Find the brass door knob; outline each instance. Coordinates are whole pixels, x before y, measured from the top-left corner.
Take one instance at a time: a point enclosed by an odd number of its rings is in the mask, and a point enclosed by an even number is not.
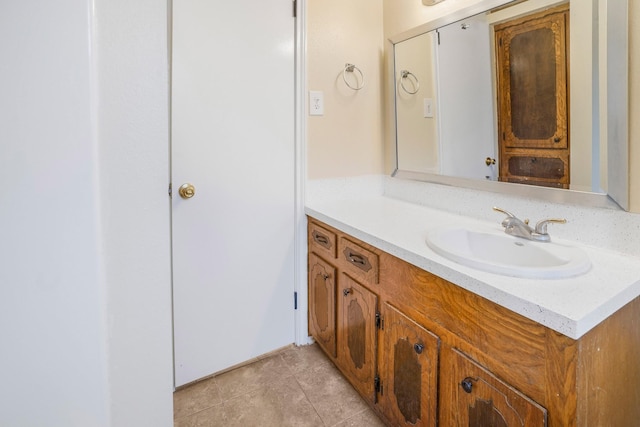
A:
[[[188,199],[192,198],[195,194],[195,188],[192,184],[188,183],[185,183],[179,187],[179,194],[182,198],[187,199]]]

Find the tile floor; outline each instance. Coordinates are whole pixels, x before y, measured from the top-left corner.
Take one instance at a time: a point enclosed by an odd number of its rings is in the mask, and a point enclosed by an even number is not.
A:
[[[174,427],[237,426],[283,427],[287,426],[304,427],[308,426],[329,427],[375,427],[384,425],[316,345],[300,347],[291,347],[247,365],[194,384],[174,393]]]

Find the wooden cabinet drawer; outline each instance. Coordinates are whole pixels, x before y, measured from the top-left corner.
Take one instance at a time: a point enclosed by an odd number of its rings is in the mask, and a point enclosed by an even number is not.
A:
[[[569,184],[569,158],[567,153],[557,150],[520,150],[520,152],[508,152],[504,154],[501,162],[503,173],[503,179],[510,182],[522,183],[543,186],[561,188],[568,188]]]
[[[313,222],[310,222],[308,228],[308,241],[311,250],[319,254],[335,259],[337,253],[336,234]]]
[[[346,238],[341,237],[339,243],[339,258],[345,266],[345,270],[365,283],[376,284],[379,282],[379,259],[377,254]]]

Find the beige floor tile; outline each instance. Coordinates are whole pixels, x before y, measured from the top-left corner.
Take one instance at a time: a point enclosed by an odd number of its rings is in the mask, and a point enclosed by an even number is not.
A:
[[[192,385],[184,389],[175,392],[173,396],[174,406],[174,419],[178,419],[195,413],[216,405],[219,405],[222,401],[218,388],[213,379],[207,379]]]
[[[263,385],[267,385],[283,377],[287,377],[292,375],[287,365],[282,358],[280,354],[270,358],[258,361],[249,365],[244,366],[218,376],[213,378],[220,391],[220,395],[223,401],[228,400],[256,389]]]
[[[385,427],[385,422],[384,424],[375,413],[369,408],[360,413],[353,416],[337,424],[332,427]]]
[[[229,425],[225,417],[223,404],[221,403],[217,405],[191,415],[174,421],[174,427],[220,427]]]
[[[320,364],[295,374],[295,376],[311,403],[327,426],[332,426],[339,422],[348,418],[369,408],[352,386],[346,380],[333,365]]]
[[[290,348],[282,353],[282,357],[293,374],[295,375],[321,365],[328,365],[332,366],[333,364],[323,352],[317,344]]]
[[[304,393],[293,377],[289,376],[275,381],[268,385],[263,385],[246,394],[225,402],[224,406],[226,426],[231,427],[249,427],[253,426],[260,427],[325,427],[314,408],[307,399]]]
[[[180,427],[249,427],[253,426],[266,427],[376,427],[384,425],[316,344],[308,346],[293,347],[250,364],[193,385],[174,394],[174,427]]]

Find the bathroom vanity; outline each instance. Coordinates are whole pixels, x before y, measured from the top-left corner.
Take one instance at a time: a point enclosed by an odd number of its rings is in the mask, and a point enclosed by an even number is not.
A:
[[[622,276],[610,276],[611,283],[595,283],[607,279],[607,254],[589,253],[595,264],[586,276],[559,280],[525,280],[484,273],[448,261],[429,250],[420,231],[411,236],[410,226],[426,229],[447,222],[448,214],[430,216],[431,211],[382,197],[374,202],[335,202],[319,208],[307,208],[308,226],[309,333],[359,393],[389,425],[448,426],[633,426],[640,417],[640,324],[640,300],[636,293],[640,277],[632,259],[622,260]],[[597,293],[609,286],[613,294],[626,294],[625,300]],[[617,290],[613,281],[629,282]],[[585,311],[571,309],[580,304]],[[535,285],[538,291],[528,294]]]

